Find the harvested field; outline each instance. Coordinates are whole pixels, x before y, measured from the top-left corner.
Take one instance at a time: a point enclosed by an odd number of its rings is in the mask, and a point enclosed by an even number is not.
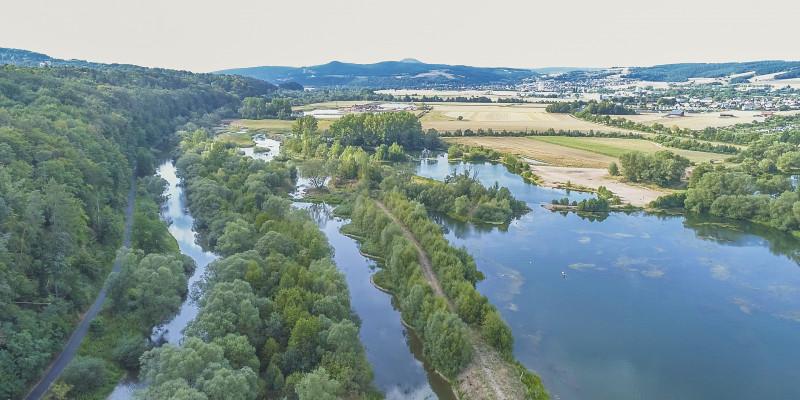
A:
[[[643,207],[652,201],[663,195],[670,193],[645,187],[630,185],[610,177],[606,169],[602,168],[577,168],[531,165],[531,171],[543,179],[543,186],[562,187],[568,182],[572,185],[579,185],[596,189],[600,186],[604,186],[615,194],[619,196],[623,203],[629,203],[635,206]]]
[[[686,117],[666,117],[665,114],[645,114],[622,116],[625,118],[648,126],[657,123],[661,124],[667,127],[677,126],[681,128],[687,128],[695,130],[699,130],[708,127],[721,127],[730,126],[741,123],[750,123],[754,121],[764,121],[763,117],[756,117],[756,115],[760,115],[760,111],[745,111],[735,110],[730,111],[703,113],[686,113]],[[775,112],[776,115],[792,115],[796,114],[800,111],[788,111],[784,112]],[[735,117],[720,117],[720,113],[733,114]]]
[[[556,144],[547,143],[542,141],[534,140],[529,137],[462,137],[460,138],[448,138],[447,141],[475,146],[482,146],[500,151],[519,155],[553,165],[575,167],[582,167],[605,168],[616,158],[593,152],[571,148]]]
[[[560,130],[571,130],[609,132],[628,131],[578,119],[568,114],[552,114],[545,111],[546,104],[492,104],[470,103],[428,103],[433,108],[425,115],[420,120],[424,129],[434,128],[440,131],[454,131],[458,129],[492,129],[498,131],[506,130],[511,131],[545,131],[549,129]],[[458,121],[459,115],[464,120]]]

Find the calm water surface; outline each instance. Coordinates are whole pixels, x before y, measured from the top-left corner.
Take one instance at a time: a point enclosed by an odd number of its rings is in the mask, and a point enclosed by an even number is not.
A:
[[[351,294],[351,305],[361,319],[360,337],[366,348],[366,353],[375,373],[375,383],[378,388],[386,393],[386,398],[391,400],[410,399],[454,399],[450,385],[438,375],[429,371],[427,364],[423,364],[422,345],[418,337],[403,326],[401,322],[401,317],[391,296],[375,288],[370,282],[370,277],[376,270],[376,264],[360,254],[356,241],[340,233],[338,229],[348,221],[332,216],[332,207],[324,204],[294,203],[297,207],[307,209],[326,235],[335,252],[334,259],[338,267],[345,275]]]
[[[757,225],[726,220],[691,217],[612,213],[602,221],[547,211],[538,206],[565,195],[564,191],[530,186],[500,165],[470,165],[484,184],[498,182],[534,209],[504,228],[491,228],[439,218],[435,219],[450,230],[446,237],[457,246],[466,246],[487,278],[477,286],[499,309],[514,331],[516,357],[541,376],[555,399],[800,399],[800,273],[797,241],[790,236]],[[455,168],[462,170],[466,165],[451,165],[442,157],[435,163],[419,163],[418,174],[441,180]],[[588,195],[573,192],[569,198],[580,200]]]
[[[176,174],[176,168],[173,162],[169,161],[159,166],[156,174],[166,180],[168,184],[165,194],[169,197],[161,213],[163,219],[170,223],[169,230],[178,242],[181,253],[189,256],[196,262],[196,269],[194,273],[189,279],[189,289],[202,278],[209,263],[217,259],[215,254],[204,251],[196,241],[196,233],[193,228],[194,221],[188,210],[186,199],[180,180]],[[183,337],[181,330],[197,315],[198,309],[194,302],[187,298],[182,304],[178,313],[173,319],[163,326],[154,328],[151,338],[154,342],[161,344],[166,343],[179,344]],[[133,390],[142,388],[143,384],[135,377],[126,377],[117,386],[109,399],[114,400],[123,400],[131,398]]]

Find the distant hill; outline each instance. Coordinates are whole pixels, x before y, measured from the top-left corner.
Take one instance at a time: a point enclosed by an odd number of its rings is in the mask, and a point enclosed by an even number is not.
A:
[[[99,68],[110,68],[122,70],[146,69],[143,67],[127,64],[106,64],[74,59],[68,60],[54,58],[44,54],[20,49],[0,48],[0,64],[7,64],[19,66],[33,67],[46,66],[63,66],[82,67],[98,69]]]
[[[221,70],[216,73],[235,74],[257,78],[276,83],[293,81],[308,87],[367,87],[380,89],[449,87],[516,84],[527,78],[533,77],[538,74],[529,69],[473,67],[461,65],[427,64],[414,59],[405,59],[401,61],[388,61],[371,64],[344,63],[336,61],[321,65],[306,67],[291,67],[269,66]]]
[[[66,67],[87,68],[103,70],[134,71],[138,70],[159,72],[166,76],[170,76],[173,80],[169,82],[164,82],[155,80],[151,82],[153,86],[158,86],[170,89],[178,89],[186,86],[187,82],[196,79],[202,82],[216,82],[220,84],[219,78],[207,73],[196,73],[159,68],[150,68],[127,64],[109,64],[90,62],[82,60],[68,60],[53,58],[47,55],[25,50],[5,48],[0,48],[0,65],[6,64],[24,67]],[[239,77],[226,81],[233,86],[238,80],[240,84],[243,79],[247,87],[253,88],[252,92],[241,91],[244,95],[253,96],[270,92],[279,88],[274,85],[265,81],[246,77]],[[297,89],[288,84],[286,88]],[[139,84],[145,85],[140,81]]]
[[[633,67],[625,77],[647,81],[672,82],[684,82],[691,78],[719,78],[741,73],[753,72],[757,75],[791,72],[800,70],[800,61],[757,61],[753,62],[729,63],[686,63],[659,65],[648,67]],[[790,77],[794,74],[788,74],[784,77]]]

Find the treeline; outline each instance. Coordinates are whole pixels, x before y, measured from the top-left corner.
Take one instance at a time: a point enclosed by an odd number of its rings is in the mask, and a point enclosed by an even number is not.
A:
[[[432,266],[446,298],[436,296],[424,278],[418,263],[418,254],[413,246],[405,237],[403,230],[381,211],[373,201],[362,194],[353,209],[352,220],[357,230],[365,235],[369,244],[386,256],[386,272],[378,279],[397,295],[401,302],[403,316],[420,334],[424,343],[423,351],[434,367],[446,376],[452,378],[468,364],[473,353],[472,346],[467,326],[476,329],[488,343],[512,364],[526,388],[527,397],[535,399],[549,398],[539,378],[529,372],[513,359],[513,337],[510,329],[494,306],[475,289],[475,284],[485,278],[465,248],[456,248],[448,243],[442,234],[439,226],[428,218],[426,209],[422,204],[410,201],[399,191],[388,192],[388,182],[381,195],[384,204],[414,236],[420,243],[432,262]],[[456,314],[451,311],[447,301],[452,302]]]
[[[690,150],[732,155],[738,153],[739,149],[735,146],[723,144],[715,144],[707,142],[701,142],[697,140],[664,135],[659,135],[650,139],[668,147]]]
[[[432,180],[419,181],[413,180],[410,176],[398,175],[388,177],[381,183],[384,190],[392,191],[396,190],[404,193],[406,197],[413,199],[425,205],[428,210],[446,214],[458,219],[487,223],[498,224],[508,223],[513,216],[518,216],[529,210],[525,203],[514,198],[507,187],[500,187],[496,182],[494,186],[485,187],[477,180],[477,176],[466,169],[463,173],[454,173],[447,176],[444,182]]]
[[[431,96],[426,96],[424,95],[419,98],[419,101],[424,102],[447,102],[470,103],[492,103],[491,99],[485,96],[473,96],[467,97],[463,96],[449,97],[443,98],[437,95]]]
[[[354,230],[365,237],[367,241],[363,246],[386,257],[379,275],[375,276],[376,281],[382,286],[392,291],[401,301],[403,319],[413,326],[417,333],[423,341],[423,352],[425,357],[437,371],[452,379],[469,363],[474,354],[473,344],[467,327],[459,316],[450,311],[446,298],[436,295],[424,276],[419,263],[419,253],[413,244],[405,235],[402,228],[380,209],[372,199],[362,195],[357,198],[352,209],[350,231]]]
[[[20,398],[27,390],[27,386],[38,379],[44,367],[61,349],[79,316],[91,303],[105,280],[122,239],[124,209],[133,165],[141,176],[152,174],[154,165],[151,147],[170,146],[173,128],[195,118],[210,123],[218,123],[220,117],[233,117],[242,97],[267,93],[275,87],[254,79],[153,69],[99,70],[76,68],[27,68],[4,65],[0,67],[0,339],[0,398]]]
[[[685,169],[690,166],[690,160],[684,157],[673,153],[667,150],[663,150],[652,154],[641,152],[632,152],[626,153],[620,156],[621,175],[631,182],[651,182],[663,187],[668,187],[674,185],[679,182],[685,173]]]
[[[429,145],[435,145],[435,143],[426,143],[423,130],[419,121],[413,113],[405,112],[391,112],[376,114],[367,113],[357,114],[349,114],[339,119],[332,124],[329,130],[332,139],[344,146],[369,146],[373,147],[385,144],[397,143],[405,148],[412,149],[421,149]]]
[[[286,119],[290,118],[292,113],[292,103],[291,99],[285,98],[273,98],[268,102],[262,97],[248,97],[243,99],[242,106],[238,111],[242,118],[249,119],[265,119],[269,118]]]
[[[546,107],[546,111],[552,113],[571,113],[587,115],[631,115],[637,112],[624,106],[608,100],[603,100],[599,102],[594,100],[586,101],[577,100],[572,102],[558,102],[550,104]]]
[[[490,128],[486,129],[480,128],[474,131],[470,129],[450,131],[437,132],[438,136],[443,137],[462,137],[479,136],[502,137],[548,136],[585,137],[631,138],[632,139],[645,139],[644,135],[632,133],[612,132],[602,132],[591,130],[587,132],[575,130],[557,130],[550,128],[544,131],[533,130],[529,131],[510,131],[504,130],[500,131],[496,131]]]
[[[199,135],[184,134],[177,166],[187,186],[190,206],[198,229],[204,233],[207,244],[223,257],[208,266],[198,303],[198,316],[183,330],[187,337],[182,347],[168,345],[146,352],[142,358],[142,375],[149,385],[140,396],[144,398],[172,398],[176,397],[221,399],[294,398],[300,399],[367,398],[381,397],[372,384],[373,374],[358,336],[358,320],[350,306],[350,295],[344,277],[331,260],[332,250],[323,234],[305,211],[294,209],[283,196],[295,186],[296,170],[282,162],[263,163],[237,154],[220,143],[206,140]]]
[[[715,166],[705,163],[695,167],[690,178],[688,190],[683,193],[661,198],[650,205],[654,207],[671,208],[683,207],[690,212],[758,222],[786,232],[794,232],[800,230],[800,198],[788,175],[800,170],[800,152],[796,146],[800,141],[800,132],[796,129],[787,129],[780,134],[764,136],[729,160],[738,163],[733,166]]]

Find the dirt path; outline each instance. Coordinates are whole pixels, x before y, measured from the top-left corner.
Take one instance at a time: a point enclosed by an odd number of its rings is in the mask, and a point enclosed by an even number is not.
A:
[[[412,242],[419,252],[420,263],[424,277],[430,284],[435,294],[443,297],[447,300],[451,310],[455,313],[455,307],[447,296],[445,296],[442,290],[429,258],[421,245],[407,227],[394,216],[380,201],[376,200],[376,204],[396,223],[402,228],[405,234]]]
[[[542,178],[544,182],[543,185],[553,187],[563,187],[568,182],[574,185],[579,185],[596,189],[600,186],[604,186],[615,194],[619,196],[623,203],[629,203],[635,206],[643,207],[659,197],[669,193],[645,187],[631,185],[609,178],[607,169],[597,168],[585,168],[563,167],[532,165],[531,168],[532,172]]]
[[[476,330],[471,328],[470,330],[475,352],[473,359],[457,377],[461,391],[467,393],[467,398],[484,399],[490,398],[497,399],[524,399],[524,389],[520,390],[520,383],[514,379],[514,373],[509,374],[510,370],[497,352],[484,341]],[[450,299],[444,295],[429,258],[425,251],[410,230],[377,199],[376,204],[396,223],[402,228],[405,234],[412,242],[419,252],[420,263],[424,276],[431,286],[435,294],[444,297],[447,301],[451,311],[456,312],[454,305]],[[499,380],[503,385],[498,384]]]
[[[57,379],[75,355],[78,348],[88,331],[90,323],[98,314],[107,299],[108,281],[106,281],[98,296],[90,308],[85,314],[74,331],[62,352],[50,366],[43,377],[32,389],[25,400],[36,400],[40,399]],[[136,184],[136,178],[134,174],[131,179],[127,208],[125,214],[125,226],[122,247],[130,248],[133,210]],[[118,258],[115,262],[111,273],[119,272],[122,266],[122,259]]]

